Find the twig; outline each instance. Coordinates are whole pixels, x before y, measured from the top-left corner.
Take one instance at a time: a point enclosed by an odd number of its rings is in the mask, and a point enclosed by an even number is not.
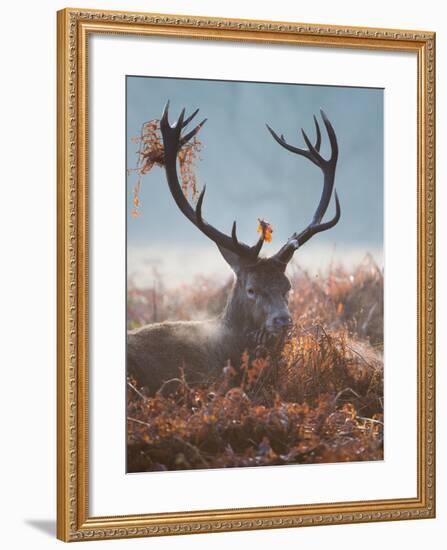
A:
[[[164,381],[163,383],[156,393],[158,395],[163,395],[163,389],[168,385],[173,382],[176,382],[180,384],[190,392],[192,391],[192,390],[185,380],[177,377]]]
[[[362,333],[366,333],[368,326],[372,318],[372,316],[377,308],[377,302],[374,302],[368,313],[368,314],[365,320],[362,325],[361,330],[364,332]]]
[[[347,344],[346,345],[346,346],[350,351],[356,355],[370,368],[374,370],[376,369],[362,356],[362,354]]]
[[[376,423],[381,425],[384,426],[384,424],[383,422],[379,420],[366,417],[359,416],[355,417],[357,418],[364,421],[368,421],[372,423]]]
[[[144,400],[142,401],[147,401],[147,397],[143,394],[128,381],[127,382],[128,386],[140,397]]]
[[[127,417],[127,420],[130,421],[143,425],[147,427],[151,427],[150,424],[147,423],[143,421],[136,419],[132,417]]]
[[[354,395],[359,399],[361,399],[361,396],[351,388],[349,387],[338,392],[335,398],[334,399],[334,405],[335,405],[340,397],[345,393],[350,392]]]

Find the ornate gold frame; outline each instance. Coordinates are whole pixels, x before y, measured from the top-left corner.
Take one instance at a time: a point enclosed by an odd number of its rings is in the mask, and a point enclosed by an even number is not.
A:
[[[429,32],[196,17],[186,16],[66,9],[58,12],[58,414],[58,470],[57,537],[65,541],[85,540],[272,528],[435,517],[435,236],[435,33]],[[374,501],[219,510],[110,517],[90,517],[88,502],[88,398],[87,339],[88,331],[87,274],[88,212],[87,135],[87,76],[88,38],[91,33],[105,33],[185,37],[205,39],[249,41],[303,45],[415,52],[418,59],[418,290],[418,419],[417,496],[413,498]]]

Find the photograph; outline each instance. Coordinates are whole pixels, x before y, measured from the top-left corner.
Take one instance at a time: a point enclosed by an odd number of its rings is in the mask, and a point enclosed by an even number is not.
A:
[[[126,473],[334,463],[384,460],[384,276],[384,89],[378,88],[126,75],[126,121],[123,208],[126,212],[126,380]]]

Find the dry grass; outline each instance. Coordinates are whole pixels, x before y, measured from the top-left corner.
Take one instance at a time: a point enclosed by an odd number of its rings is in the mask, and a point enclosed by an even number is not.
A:
[[[132,379],[128,381],[127,403],[128,425],[128,472],[146,471],[371,460],[383,459],[383,275],[369,258],[350,274],[335,268],[325,277],[312,277],[299,271],[292,277],[293,289],[289,307],[296,325],[281,353],[273,356],[243,354],[238,370],[226,365],[221,377],[208,387],[190,388],[180,374],[175,394],[164,395],[163,391],[153,398],[145,396]],[[149,290],[129,289],[129,327],[156,320],[207,317],[221,310],[228,289],[215,288],[210,281],[202,280],[177,292],[164,292],[161,285]]]

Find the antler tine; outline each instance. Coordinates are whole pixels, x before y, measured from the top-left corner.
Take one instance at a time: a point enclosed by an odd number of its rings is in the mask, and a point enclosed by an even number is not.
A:
[[[317,119],[315,115],[313,115],[316,131],[317,136],[315,146],[314,146],[317,152],[321,151],[320,150],[321,144],[321,133],[319,125]]]
[[[199,109],[197,109],[184,121],[182,126],[185,127],[186,127],[197,114],[199,111]]]
[[[309,159],[323,171],[324,176],[323,189],[319,203],[309,226],[299,233],[294,233],[287,242],[274,257],[282,263],[287,264],[292,257],[295,251],[317,233],[327,230],[335,226],[339,221],[341,214],[341,210],[337,193],[334,190],[336,207],[336,212],[334,216],[330,221],[322,223],[321,222],[327,210],[332,194],[334,186],[335,172],[338,155],[338,145],[336,135],[331,123],[322,109],[320,111],[327,132],[331,148],[331,154],[329,159],[324,159],[320,153],[321,141],[321,133],[318,122],[314,115],[314,119],[317,135],[315,145],[312,145],[305,131],[301,130],[305,142],[308,149],[302,149],[292,146],[286,142],[282,135],[280,139],[275,132],[267,125],[267,127],[274,138],[279,144],[288,150],[305,157]]]
[[[202,214],[202,209],[203,201],[206,189],[206,185],[204,185],[197,202],[195,212],[197,221],[196,225],[201,231],[218,245],[223,247],[236,253],[241,257],[243,256],[252,259],[256,259],[258,256],[264,241],[262,236],[255,245],[251,247],[239,241],[237,237],[236,228],[236,221],[233,222],[231,239],[226,235],[222,233],[204,220]]]
[[[182,129],[183,129],[192,121],[199,111],[197,108],[185,121],[183,119],[185,112],[184,108],[181,114],[174,126],[170,126],[168,119],[169,101],[168,101],[164,109],[162,117],[160,121],[160,128],[163,126],[166,132],[168,128],[177,130],[178,135],[180,135]],[[184,145],[193,137],[197,134],[206,122],[208,118],[204,118],[200,123],[184,136],[180,138],[179,142],[180,148]]]
[[[338,195],[336,190],[334,190],[335,201],[336,205],[336,212],[333,218],[326,222],[322,223],[312,224],[297,236],[298,245],[301,246],[306,242],[314,235],[318,233],[329,229],[335,226],[338,222],[341,216],[341,210]]]
[[[327,116],[324,111],[321,109],[319,110],[326,128],[330,142],[331,148],[332,153],[330,159],[326,162],[336,163],[338,158],[338,145],[336,135],[333,127]]]
[[[205,221],[202,215],[202,208],[206,187],[204,186],[199,196],[195,209],[191,205],[183,193],[177,174],[177,153],[193,137],[198,133],[207,120],[206,118],[182,138],[181,133],[188,123],[192,121],[198,112],[198,109],[185,119],[185,109],[183,109],[177,121],[172,127],[169,123],[169,102],[168,100],[160,121],[160,128],[162,135],[164,147],[164,163],[169,189],[179,209],[191,222],[216,244],[235,253],[241,257],[246,257],[252,260],[257,258],[263,244],[263,234],[254,246],[249,246],[238,241],[236,234],[236,227],[234,222],[231,238]]]
[[[312,220],[312,224],[319,224],[321,221],[328,207],[332,193],[334,184],[336,164],[338,159],[338,145],[336,135],[331,123],[322,109],[320,112],[329,138],[331,149],[331,154],[330,159],[326,160],[318,154],[321,164],[319,165],[324,174],[323,190],[319,204]]]
[[[300,233],[294,233],[287,242],[273,258],[277,260],[282,264],[287,264],[292,258],[295,251],[306,243],[311,237],[320,232],[325,231],[335,226],[338,222],[341,216],[341,209],[337,192],[334,189],[336,208],[336,212],[333,218],[326,222],[318,224],[311,224]]]
[[[279,137],[275,131],[267,124],[265,125],[275,140],[284,148],[296,154],[303,156],[311,161],[318,166],[320,166],[320,158],[319,152],[321,144],[321,133],[319,125],[317,120],[314,115],[314,120],[316,128],[316,132],[317,136],[315,145],[313,146],[310,142],[308,138],[303,129],[301,130],[308,149],[303,149],[292,145],[288,143],[285,139],[283,134]]]
[[[321,145],[321,133],[319,125],[315,115],[313,115],[314,123],[315,123],[316,131],[317,136],[315,145],[312,145],[304,129],[301,129],[302,134],[309,151],[310,158],[313,162],[319,166],[324,160],[319,153]]]
[[[182,137],[180,141],[180,145],[182,146],[188,142],[193,137],[198,133],[207,120],[207,118],[205,118],[193,129],[183,137]],[[198,111],[197,109],[196,114]],[[192,117],[189,118],[192,119]]]
[[[258,240],[258,241],[255,245],[251,247],[251,251],[250,253],[252,257],[257,258],[262,248],[264,241],[264,237],[262,233],[261,236]],[[232,231],[232,240],[236,247],[246,246],[241,244],[237,238],[236,221],[233,222]]]
[[[293,146],[286,142],[286,141],[283,135],[279,136],[277,134],[267,123],[266,126],[269,131],[275,140],[284,148],[296,154],[298,154],[310,159],[311,161],[309,151]]]

